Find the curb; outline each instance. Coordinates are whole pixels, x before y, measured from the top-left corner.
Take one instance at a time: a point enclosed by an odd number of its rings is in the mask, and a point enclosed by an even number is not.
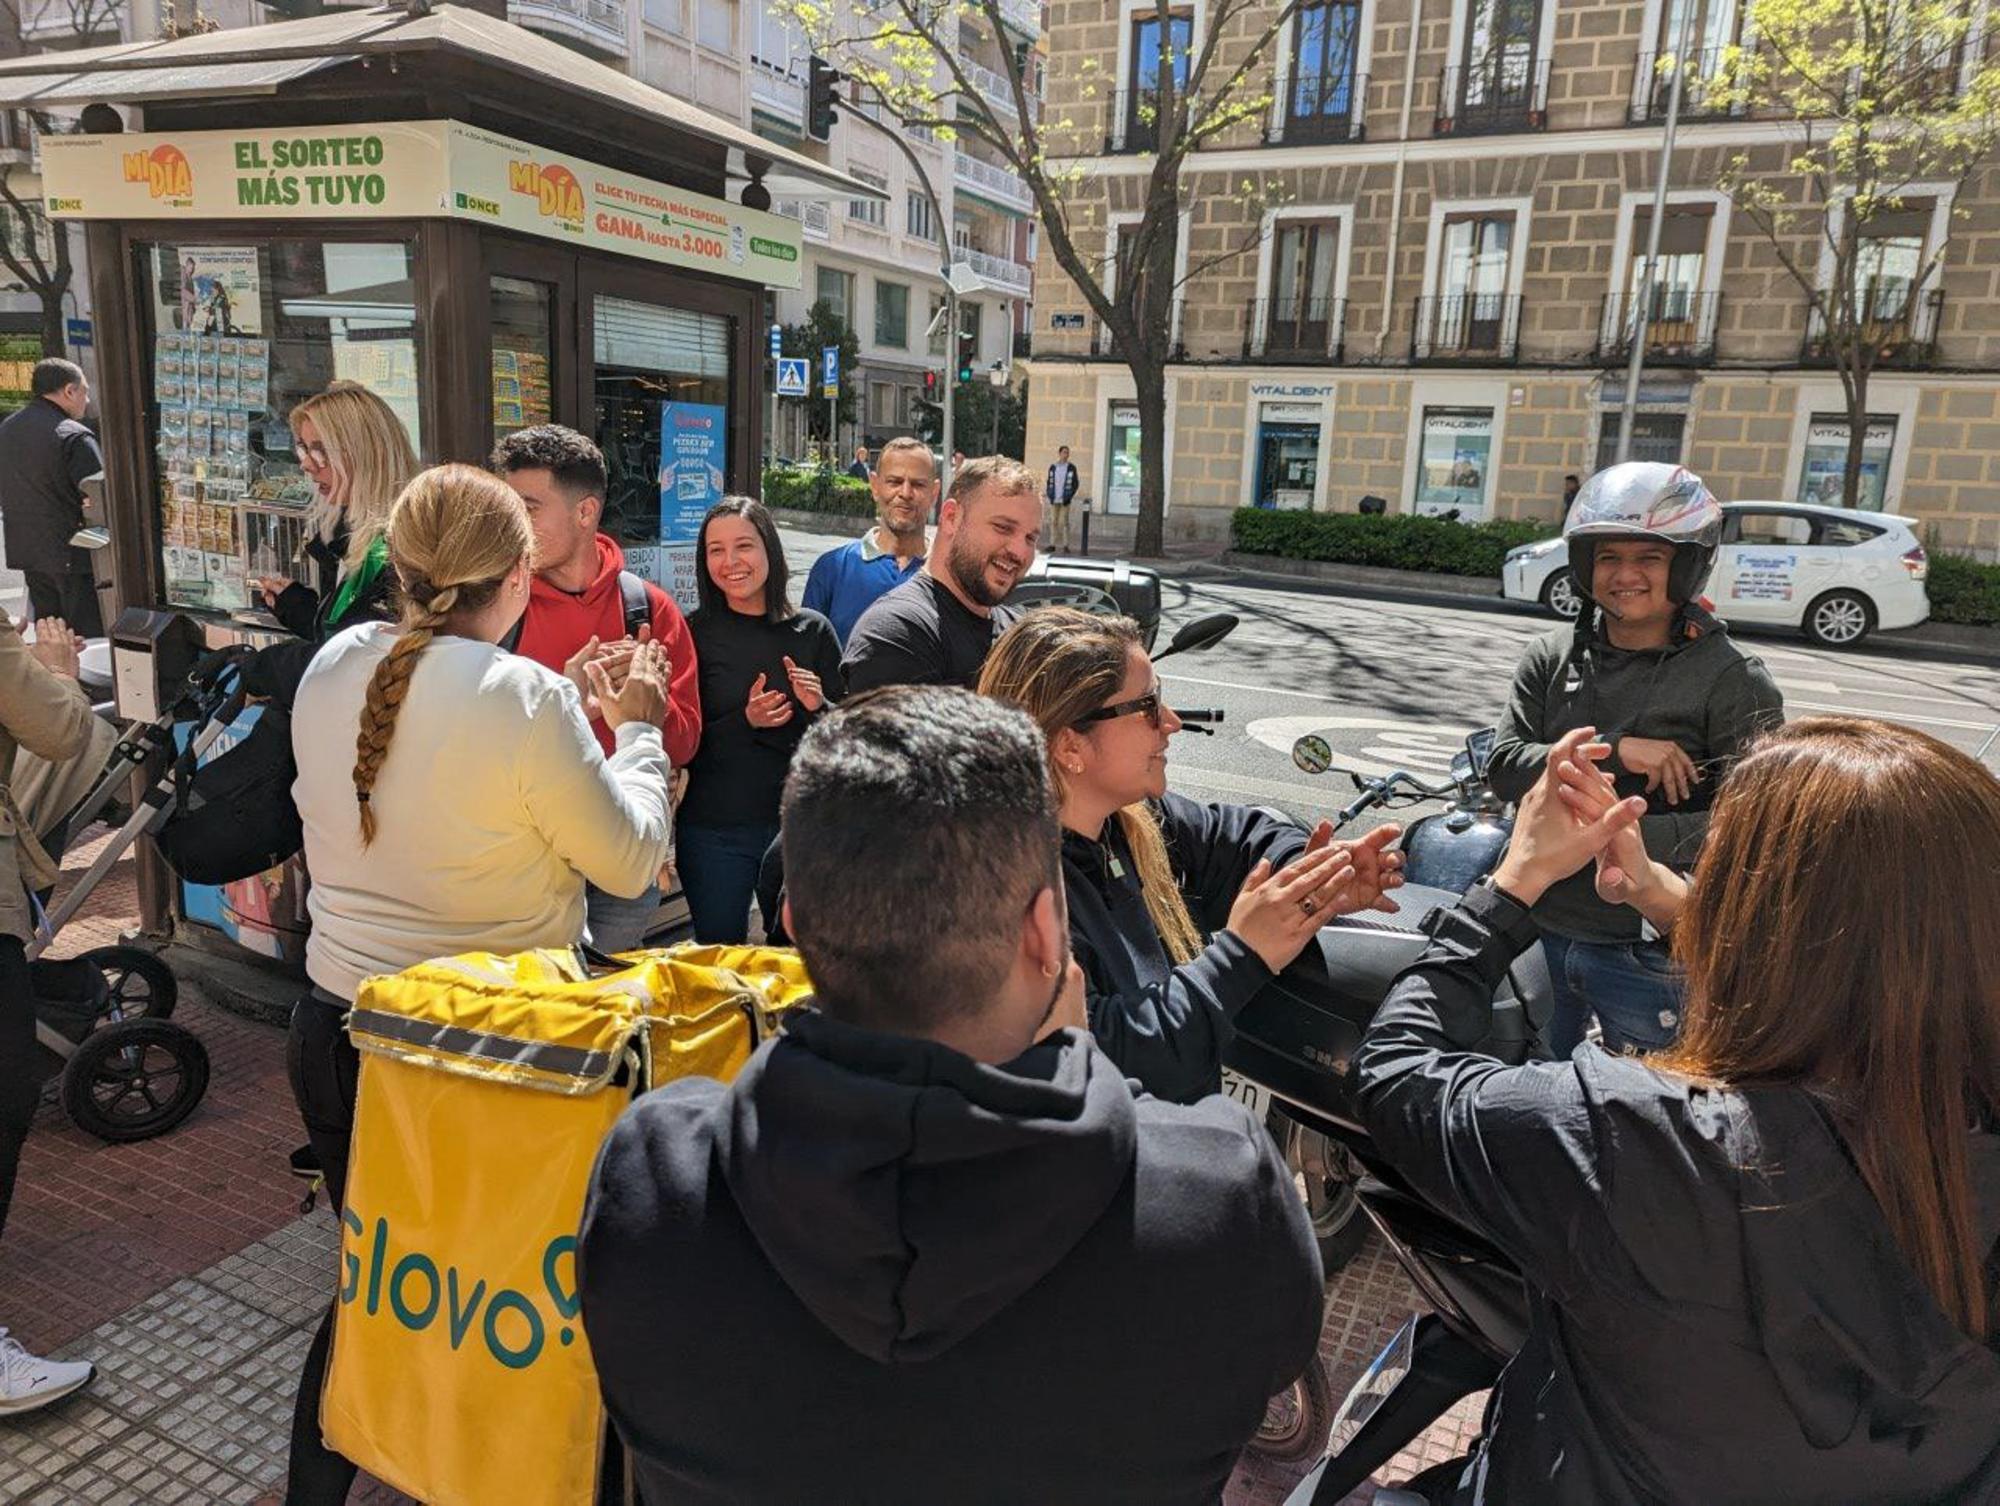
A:
[[[847,537],[859,537],[875,525],[875,517],[871,514],[865,517],[777,507],[770,507],[772,518],[782,527],[790,527],[804,532],[841,535]]]
[[[202,946],[176,941],[163,946],[158,954],[181,982],[195,989],[208,1002],[225,1011],[257,1023],[288,1028],[294,1003],[310,986],[303,978],[292,976],[272,966],[220,955]]]

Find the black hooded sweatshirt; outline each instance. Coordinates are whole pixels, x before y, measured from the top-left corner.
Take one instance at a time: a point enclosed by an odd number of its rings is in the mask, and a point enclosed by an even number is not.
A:
[[[1173,963],[1152,920],[1122,827],[1114,816],[1098,841],[1065,831],[1062,854],[1073,951],[1086,976],[1088,1019],[1093,1037],[1114,1062],[1153,1095],[1186,1103],[1219,1091],[1222,1053],[1233,1037],[1235,1016],[1274,975],[1244,940],[1223,928],[1244,881],[1260,858],[1281,867],[1304,849],[1309,832],[1251,807],[1194,801],[1170,793],[1154,804],[1178,887],[1200,932],[1211,938],[1200,954],[1178,966]]]
[[[1140,1097],[1085,1035],[1065,1030],[1005,1066],[985,1066],[938,1044],[854,1028],[808,1010],[757,1052],[732,1084],[683,1078],[630,1108],[605,1143],[585,1210],[578,1267],[584,1322],[609,1411],[633,1457],[646,1506],[897,1506],[1194,1506],[1216,1501],[1267,1400],[1309,1362],[1321,1323],[1321,1270],[1300,1199],[1266,1132],[1243,1109],[1220,1097],[1188,1109]]]
[[[1353,1060],[1365,1116],[1381,1150],[1426,1198],[1495,1241],[1528,1277],[1530,1336],[1490,1397],[1483,1446],[1457,1501],[1539,1506],[1906,1506],[2000,1501],[2000,1354],[1953,1325],[1905,1260],[1824,1108],[1800,1088],[1710,1089],[1587,1044],[1568,1062],[1509,1067],[1469,1049],[1490,1028],[1490,1002],[1508,965],[1538,934],[1528,912],[1505,895],[1481,886],[1439,920],[1429,950],[1397,981]],[[2000,1256],[2000,1134],[1974,1136],[1977,1242],[1990,1277]]]

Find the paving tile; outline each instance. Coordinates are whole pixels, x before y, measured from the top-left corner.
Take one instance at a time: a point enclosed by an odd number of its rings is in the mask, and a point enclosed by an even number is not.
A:
[[[92,1360],[99,1368],[92,1390],[97,1400],[135,1420],[145,1420],[180,1401],[225,1367],[274,1344],[296,1331],[281,1320],[191,1279],[180,1281],[60,1351],[58,1357]]]
[[[149,1426],[184,1447],[262,1487],[274,1488],[283,1484],[294,1399],[312,1334],[296,1331],[223,1370],[200,1389],[150,1420]]]
[[[69,1469],[22,1500],[20,1506],[188,1506],[248,1506],[260,1492],[259,1488],[160,1434],[147,1429],[141,1429]]]
[[[316,1326],[328,1303],[337,1278],[336,1230],[330,1217],[318,1214],[300,1219],[202,1272],[201,1279],[213,1288],[296,1327]]]
[[[109,1407],[96,1393],[97,1379],[91,1385],[60,1402],[28,1414],[0,1421],[0,1501],[12,1501],[27,1493],[27,1479],[40,1484],[128,1435],[136,1425]]]

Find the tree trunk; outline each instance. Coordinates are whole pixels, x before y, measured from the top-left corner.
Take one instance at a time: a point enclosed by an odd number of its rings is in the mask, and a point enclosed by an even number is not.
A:
[[[36,290],[40,303],[40,335],[42,352],[45,357],[63,357],[67,356],[65,315],[63,301],[66,287],[46,284]]]
[[[1165,446],[1166,384],[1166,365],[1134,357],[1129,363],[1133,375],[1141,430],[1139,503],[1133,551],[1138,557],[1157,558],[1164,552],[1165,475],[1167,459]]]
[[[1842,493],[1844,507],[1851,510],[1860,507],[1861,475],[1866,443],[1868,423],[1867,400],[1867,372],[1849,373],[1846,382],[1849,432]]]

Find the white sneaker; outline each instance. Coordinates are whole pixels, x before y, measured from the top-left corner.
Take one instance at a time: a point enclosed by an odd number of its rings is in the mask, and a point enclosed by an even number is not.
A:
[[[31,1354],[4,1329],[0,1327],[0,1417],[33,1411],[69,1395],[87,1384],[94,1377],[94,1366],[87,1362],[64,1362],[40,1358]]]

